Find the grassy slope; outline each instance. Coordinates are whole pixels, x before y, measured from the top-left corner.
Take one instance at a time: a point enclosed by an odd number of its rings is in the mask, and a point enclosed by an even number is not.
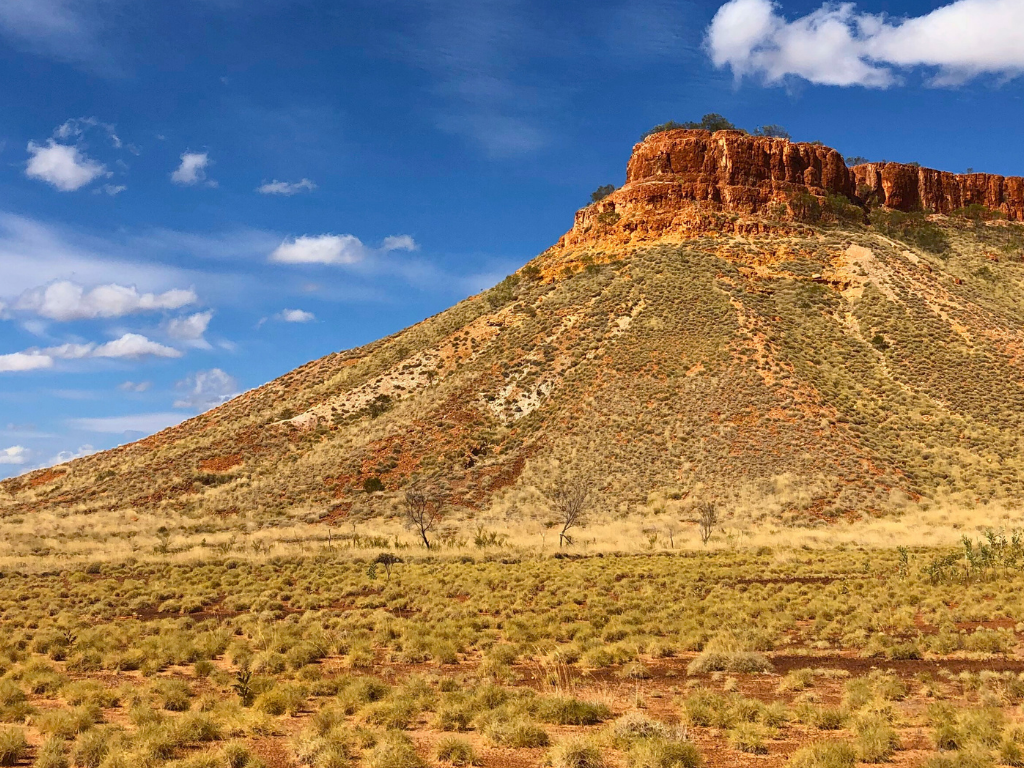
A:
[[[0,484],[0,515],[59,508],[79,511],[126,508],[228,514],[256,509],[269,516],[300,507],[328,516],[387,513],[410,481],[429,477],[455,505],[473,509],[525,505],[548,480],[568,472],[592,474],[605,510],[625,513],[661,498],[683,505],[706,495],[784,518],[890,510],[913,498],[950,496],[985,500],[1020,496],[1024,479],[1020,430],[1024,401],[1021,227],[950,220],[942,224],[952,248],[940,257],[910,247],[867,227],[788,227],[757,237],[716,236],[584,252],[549,251],[535,262],[544,277],[523,275],[385,340],[311,363],[208,414],[138,443]],[[386,491],[369,495],[362,489],[367,478],[379,478]]]

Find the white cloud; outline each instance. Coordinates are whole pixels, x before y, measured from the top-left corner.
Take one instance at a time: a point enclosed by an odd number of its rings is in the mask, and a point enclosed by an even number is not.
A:
[[[168,322],[167,327],[168,335],[175,339],[188,342],[200,342],[202,346],[208,346],[203,339],[205,333],[214,314],[213,310],[193,314],[189,316],[173,319]]]
[[[0,449],[0,465],[21,465],[27,462],[32,451],[20,445],[16,445],[5,449]]]
[[[18,372],[45,369],[53,367],[54,363],[53,358],[45,354],[29,351],[0,355],[0,372]]]
[[[381,250],[386,252],[399,250],[412,252],[418,250],[419,246],[411,236],[407,235],[388,236],[384,239]]]
[[[138,312],[179,309],[197,301],[197,296],[193,290],[174,289],[159,294],[151,293],[140,294],[135,287],[115,284],[101,285],[87,291],[82,285],[65,280],[24,292],[13,306],[17,310],[33,312],[49,319],[65,322],[74,320],[121,317]]]
[[[62,451],[48,460],[48,461],[41,466],[48,467],[69,462],[76,459],[95,454],[99,451],[89,444],[81,445],[76,451]]]
[[[27,148],[31,156],[24,171],[27,177],[47,182],[61,191],[68,192],[80,189],[106,173],[105,166],[88,158],[77,147],[58,143],[50,139],[45,146],[30,141]]]
[[[171,175],[172,182],[185,186],[195,185],[206,180],[207,176],[206,170],[210,162],[208,153],[198,153],[186,152],[181,155],[181,164]]]
[[[88,432],[111,434],[135,433],[152,434],[177,424],[184,420],[182,414],[174,412],[164,412],[112,417],[92,418],[81,418],[69,420],[69,425],[76,429]]]
[[[270,256],[270,261],[291,264],[354,264],[364,259],[369,251],[359,239],[352,235],[324,235],[315,237],[303,236],[281,243]]]
[[[113,197],[128,189],[126,185],[120,185],[105,184],[93,191],[97,194],[102,192],[111,197]]]
[[[303,236],[284,241],[270,255],[270,261],[279,263],[300,264],[353,265],[371,256],[400,250],[412,252],[420,247],[410,235],[398,235],[386,237],[379,249],[368,248],[361,240],[353,235],[329,235]]]
[[[201,412],[217,406],[229,400],[238,394],[238,381],[218,367],[207,371],[199,371],[178,382],[176,386],[183,393],[180,399],[175,401],[174,407],[193,410]]]
[[[180,358],[183,353],[176,349],[155,342],[142,335],[133,333],[127,333],[117,339],[98,346],[92,352],[91,357],[104,358],[137,358],[145,356],[152,356],[168,358]]]
[[[101,30],[101,22],[96,0],[3,0],[0,4],[0,32],[9,38],[28,45],[31,49],[42,51],[62,60],[86,61],[94,65],[102,65],[110,52],[100,45],[98,37]]]
[[[106,133],[113,147],[119,150],[122,146],[122,140],[117,136],[115,125],[101,122],[95,117],[69,119],[54,131],[54,137],[65,141],[72,138],[82,138],[90,128],[100,128]]]
[[[291,323],[307,323],[315,320],[315,314],[298,309],[284,309],[274,317],[281,321]]]
[[[893,21],[882,15],[856,12],[855,3],[827,4],[807,15],[788,22],[771,0],[730,0],[719,9],[708,30],[707,45],[716,67],[729,67],[737,77],[761,76],[769,83],[778,83],[793,75],[817,84],[844,86],[888,87],[899,82],[899,69],[922,67],[938,70],[932,83],[950,86],[984,74],[1013,78],[1024,72],[1024,3],[1019,0],[957,0],[921,16]]]
[[[275,180],[274,181],[265,183],[258,187],[256,191],[262,194],[266,194],[290,196],[303,191],[312,191],[316,189],[317,185],[309,179],[304,178],[300,181],[295,183]]]
[[[126,381],[118,386],[118,390],[131,393],[143,393],[149,390],[152,386],[151,382],[147,381],[141,382]]]
[[[52,368],[56,360],[77,360],[93,358],[107,358],[111,359],[134,358],[149,356],[168,358],[182,357],[183,353],[176,349],[155,342],[140,334],[126,333],[117,339],[103,344],[87,343],[68,343],[43,349],[34,348],[21,352],[4,355],[0,355],[0,372],[12,372],[38,370]]]

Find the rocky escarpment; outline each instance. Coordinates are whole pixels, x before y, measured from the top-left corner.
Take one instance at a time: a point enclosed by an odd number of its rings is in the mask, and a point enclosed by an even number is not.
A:
[[[864,164],[849,169],[839,151],[817,144],[797,143],[784,139],[751,136],[740,131],[673,130],[654,134],[635,146],[627,168],[626,184],[606,198],[577,212],[573,228],[558,244],[566,248],[599,241],[623,243],[663,236],[668,233],[693,234],[714,229],[753,233],[766,227],[764,213],[776,221],[793,217],[800,202],[809,194],[820,200],[839,195],[861,206],[880,205],[903,211],[929,210],[943,215],[976,203],[1001,213],[1010,220],[1024,221],[1024,178],[979,174],[960,175],[898,163]]]
[[[856,166],[850,170],[855,180],[857,195],[865,201],[874,196],[877,201],[890,208],[903,211],[924,210],[945,214],[973,205],[980,205],[1003,214],[1007,219],[1024,222],[1024,178],[975,173],[969,174],[956,174],[899,163],[872,163]]]

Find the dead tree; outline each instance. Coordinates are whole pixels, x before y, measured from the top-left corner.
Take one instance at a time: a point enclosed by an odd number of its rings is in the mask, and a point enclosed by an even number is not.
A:
[[[572,545],[573,540],[569,532],[572,528],[584,526],[586,506],[592,488],[585,478],[577,476],[565,479],[561,482],[548,493],[548,498],[557,515],[558,523],[562,526],[560,531],[559,546]]]
[[[430,551],[432,547],[429,535],[443,519],[443,510],[440,501],[435,495],[419,489],[411,489],[406,492],[404,500],[404,515],[407,526],[419,534],[426,548]]]
[[[713,501],[701,502],[698,506],[698,520],[700,536],[703,544],[706,547],[713,533],[715,527],[718,523],[718,516],[716,506]]]

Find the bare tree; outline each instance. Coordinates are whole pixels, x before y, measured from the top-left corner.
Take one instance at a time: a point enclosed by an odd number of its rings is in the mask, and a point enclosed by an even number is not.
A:
[[[406,492],[404,500],[404,515],[407,526],[418,532],[426,548],[431,550],[431,543],[429,535],[443,519],[443,509],[440,500],[436,495],[414,487]]]
[[[562,526],[559,536],[559,546],[572,545],[573,540],[569,532],[572,528],[581,527],[585,524],[585,512],[587,503],[591,490],[591,484],[582,476],[573,476],[565,478],[547,494],[550,503],[557,515],[558,523]]]
[[[700,536],[703,544],[706,547],[712,535],[714,528],[718,523],[718,515],[716,506],[714,502],[706,501],[698,504],[698,520]]]

